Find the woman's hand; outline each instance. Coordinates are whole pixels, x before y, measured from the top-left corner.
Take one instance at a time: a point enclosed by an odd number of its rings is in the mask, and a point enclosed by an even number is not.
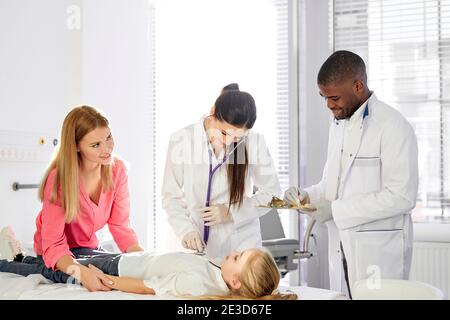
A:
[[[112,285],[113,283],[101,270],[91,265],[88,267],[82,266],[81,271],[81,282],[83,286],[87,288],[90,292],[99,291],[109,291],[113,290],[107,285]]]
[[[232,221],[232,217],[227,206],[223,204],[216,204],[218,205],[213,205],[208,207],[204,207],[199,209],[201,216],[205,223],[205,226],[211,226],[228,222]]]
[[[195,250],[198,252],[203,252],[205,246],[202,240],[200,233],[197,231],[192,231],[183,236],[182,245],[183,247],[188,249]]]
[[[103,284],[111,289],[117,289],[117,280],[119,280],[119,277],[110,275],[108,274],[104,274],[100,269],[95,266],[89,263],[88,268],[91,270],[95,273],[103,275],[106,277],[107,281],[102,281]]]
[[[155,294],[155,291],[151,288],[147,287],[142,279],[139,279],[127,277],[121,277],[117,276],[105,275],[108,279],[110,281],[105,284],[111,288],[109,289],[114,289],[119,290],[125,292],[141,294]],[[89,265],[89,268],[95,272],[99,272],[103,274],[99,269],[92,265]]]
[[[56,265],[57,269],[62,271],[79,281],[85,287],[90,291],[108,291],[112,290],[108,286],[104,285],[110,281],[103,272],[99,269],[95,268],[95,269],[86,267],[78,262],[71,256],[65,255],[59,259]]]

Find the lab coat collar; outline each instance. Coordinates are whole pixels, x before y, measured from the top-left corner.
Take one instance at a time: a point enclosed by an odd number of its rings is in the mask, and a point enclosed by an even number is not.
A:
[[[366,104],[366,107],[364,111],[362,119],[364,120],[365,119],[370,116],[373,110],[372,107],[377,101],[378,103],[378,99],[373,91],[370,91],[370,95],[366,102],[362,105]]]
[[[202,143],[204,142],[205,144],[209,146],[208,137],[205,130],[204,126],[204,122],[207,116],[208,115],[203,115],[200,120],[195,124],[195,128],[196,132],[202,132]]]
[[[364,120],[369,118],[370,112],[370,106],[377,100],[375,96],[372,91],[368,99],[364,102],[352,116],[349,120],[349,126],[346,130],[350,130],[352,137],[352,142],[349,148],[349,152],[351,159],[342,170],[341,175],[341,179],[342,185],[344,185],[348,175],[349,171],[353,164],[353,162],[359,150],[364,129]],[[342,146],[342,141],[344,133],[344,129],[342,127],[339,136],[340,145]],[[339,190],[339,194],[343,192],[342,188],[339,187],[339,189],[335,189],[332,194],[340,197],[336,191]],[[337,184],[332,186],[335,188],[338,188]],[[337,166],[336,171],[341,169]],[[342,148],[337,148],[338,152]],[[335,171],[335,175],[339,172]],[[360,124],[358,129],[357,124]]]

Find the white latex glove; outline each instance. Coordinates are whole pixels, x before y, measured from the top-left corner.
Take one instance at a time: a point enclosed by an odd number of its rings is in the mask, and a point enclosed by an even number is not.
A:
[[[205,226],[211,226],[224,223],[231,221],[231,215],[227,206],[223,204],[216,204],[218,205],[214,205],[207,207],[200,208],[198,209],[201,215],[201,217],[204,221],[205,222]]]
[[[198,251],[199,252],[203,252],[204,248],[204,244],[201,237],[200,233],[197,231],[191,231],[184,236],[182,240],[182,246],[185,248]]]
[[[308,193],[306,191],[299,187],[293,186],[294,187],[290,187],[285,191],[284,196],[284,201],[292,205],[299,207],[301,203],[303,205],[310,202]]]
[[[332,210],[331,201],[326,200],[315,204],[313,204],[317,209],[316,211],[310,212],[304,212],[308,215],[320,223],[323,223],[328,221],[332,219]]]

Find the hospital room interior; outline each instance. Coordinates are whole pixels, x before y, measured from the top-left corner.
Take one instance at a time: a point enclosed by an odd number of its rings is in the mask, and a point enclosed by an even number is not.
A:
[[[14,262],[24,264],[27,256],[37,257],[42,270],[64,270],[65,257],[78,264],[73,248],[83,247],[121,254],[118,276],[124,275],[126,257],[140,254],[193,256],[207,268],[216,267],[230,293],[244,286],[243,280],[226,280],[224,264],[263,252],[277,268],[274,288],[260,296],[294,293],[297,300],[449,300],[450,289],[450,0],[4,0],[0,0],[0,256],[0,299],[170,299],[178,296],[153,279],[142,281],[153,294],[141,294],[105,285],[103,269],[95,276],[99,285],[110,289],[97,291],[78,281],[59,283],[38,272],[27,275],[2,269]],[[103,168],[111,168],[115,192],[100,184],[95,202],[80,190],[74,220],[67,220],[70,203],[47,199],[47,178],[61,179],[72,158],[82,181],[86,161],[94,162],[103,182]],[[71,110],[91,108],[107,119],[106,125],[99,124],[73,143],[73,158],[68,156],[69,138],[63,139],[62,131]],[[105,142],[82,146],[83,139],[106,129]],[[85,218],[85,203],[95,204],[90,215],[107,215],[104,220]],[[104,153],[96,160],[88,160],[87,149],[97,147]],[[245,173],[242,166],[227,162],[245,152]],[[237,109],[239,98],[246,99],[245,109]],[[200,161],[192,166],[184,152]],[[112,205],[101,207],[100,201],[109,201],[112,193]],[[56,163],[56,176],[47,170]],[[207,129],[220,132],[212,139]],[[220,295],[204,291],[201,295]],[[121,173],[121,182],[114,180]]]

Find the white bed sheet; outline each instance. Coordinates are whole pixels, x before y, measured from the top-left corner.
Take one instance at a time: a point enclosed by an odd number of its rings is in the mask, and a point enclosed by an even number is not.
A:
[[[157,300],[180,299],[173,296],[163,296],[145,295],[126,293],[118,291],[100,292],[90,292],[82,286],[77,285],[59,284],[52,283],[39,274],[30,275],[26,277],[15,274],[0,272],[0,300],[95,300]],[[297,294],[300,300],[343,300],[347,299],[343,293],[322,289],[302,286],[292,287],[286,287],[280,286],[280,291],[282,292],[289,289]]]

